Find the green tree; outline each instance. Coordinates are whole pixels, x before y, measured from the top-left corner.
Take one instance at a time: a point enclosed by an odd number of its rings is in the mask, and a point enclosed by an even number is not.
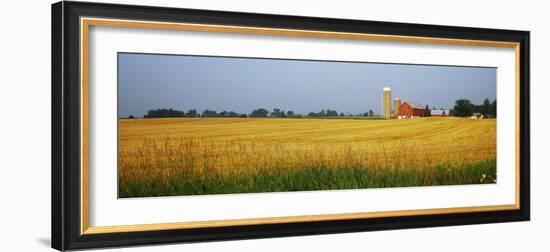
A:
[[[184,117],[185,115],[185,113],[183,111],[175,110],[171,108],[169,109],[162,108],[160,109],[153,109],[148,111],[146,115],[144,115],[144,118],[156,118],[175,117]]]
[[[269,113],[269,111],[267,111],[267,110],[263,108],[259,108],[254,110],[250,113],[250,117],[267,117]]]
[[[426,104],[423,115],[425,117],[430,117],[431,115],[431,111],[428,105]]]
[[[218,115],[220,117],[229,117],[228,114],[230,112],[228,112],[224,110],[224,111],[219,112]]]
[[[471,102],[470,100],[466,99],[460,99],[455,101],[455,105],[452,111],[453,111],[453,115],[459,117],[465,117],[470,116],[473,114],[475,107]]]
[[[327,109],[326,112],[326,116],[329,117],[336,117],[338,116],[338,112],[335,110]]]
[[[271,117],[275,117],[280,118],[286,117],[286,115],[285,111],[282,111],[282,110],[278,108],[274,108],[273,111],[272,113],[271,111]]]
[[[368,116],[371,117],[373,117],[374,116],[374,112],[371,110],[368,111]]]
[[[211,110],[207,109],[202,112],[202,117],[217,117],[218,115],[216,111],[215,110]]]
[[[481,106],[480,113],[484,115],[486,117],[491,117],[491,104],[490,100],[486,98]]]
[[[271,117],[279,117],[280,111],[280,109],[278,108],[274,108],[272,112],[271,113]]]
[[[294,112],[289,110],[290,111],[286,111],[288,112],[286,113],[288,117],[293,117],[294,116]]]
[[[195,109],[191,109],[187,111],[186,116],[187,117],[197,117],[198,115],[197,110]]]

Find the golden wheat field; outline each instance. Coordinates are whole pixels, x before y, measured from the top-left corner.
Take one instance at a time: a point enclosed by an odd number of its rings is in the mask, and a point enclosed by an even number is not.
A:
[[[119,195],[125,197],[194,194],[253,192],[288,190],[333,189],[475,183],[493,183],[496,178],[496,119],[476,120],[450,117],[391,120],[246,118],[174,118],[152,119],[119,119]]]

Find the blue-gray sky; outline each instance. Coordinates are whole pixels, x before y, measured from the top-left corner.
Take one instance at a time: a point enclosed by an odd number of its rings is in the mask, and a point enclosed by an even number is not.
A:
[[[240,113],[248,113],[257,108],[291,110],[298,113],[318,112],[322,109],[333,109],[339,112],[358,114],[372,109],[376,114],[380,114],[381,108],[382,88],[388,85],[392,90],[392,98],[399,97],[403,101],[417,102],[431,107],[451,109],[456,99],[466,98],[479,105],[486,97],[492,100],[496,98],[496,68],[442,66],[368,63],[265,59],[144,54],[118,53],[119,77],[119,117],[126,117],[130,115],[141,117],[150,109],[167,108],[182,110],[196,109],[201,112],[206,109],[233,111]]]

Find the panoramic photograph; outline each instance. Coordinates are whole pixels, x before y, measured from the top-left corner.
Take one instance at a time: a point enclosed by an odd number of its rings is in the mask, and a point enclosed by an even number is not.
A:
[[[496,144],[497,105],[496,96],[496,67],[451,66],[335,61],[130,53],[118,53],[118,198],[303,191],[485,184],[497,183]]]

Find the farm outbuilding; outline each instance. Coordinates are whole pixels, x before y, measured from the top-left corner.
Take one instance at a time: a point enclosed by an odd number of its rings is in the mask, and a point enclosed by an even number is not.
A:
[[[399,118],[410,118],[419,117],[423,115],[425,110],[423,106],[421,104],[413,102],[405,102],[403,103],[402,103],[400,108],[399,111],[400,113]]]

